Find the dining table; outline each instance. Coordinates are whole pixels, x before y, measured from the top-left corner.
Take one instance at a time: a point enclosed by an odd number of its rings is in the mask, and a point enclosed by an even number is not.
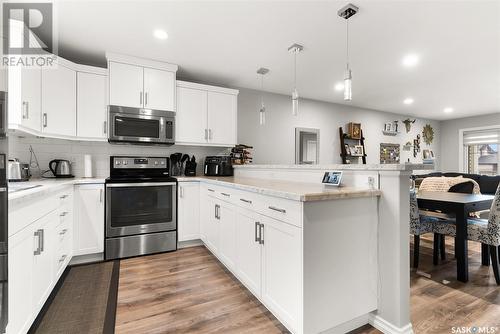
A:
[[[419,191],[417,195],[418,205],[419,209],[429,210],[452,215],[456,218],[455,256],[457,263],[457,280],[463,282],[468,282],[468,255],[467,232],[467,223],[470,213],[487,210],[491,208],[492,203],[494,199],[494,195],[476,194],[468,194],[448,192]]]

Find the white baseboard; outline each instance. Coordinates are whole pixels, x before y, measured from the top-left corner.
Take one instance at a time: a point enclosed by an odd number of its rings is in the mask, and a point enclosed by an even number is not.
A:
[[[403,327],[397,327],[392,324],[379,316],[374,314],[371,314],[369,319],[369,323],[374,327],[382,332],[386,334],[414,334],[413,329],[411,323],[410,323]]]
[[[203,243],[200,239],[196,239],[194,240],[182,241],[178,242],[178,249],[182,249],[183,248],[199,246],[204,245]]]
[[[340,334],[347,333],[358,328],[363,326],[369,323],[370,318],[370,314],[366,314],[339,325],[322,332],[320,333],[323,334]]]

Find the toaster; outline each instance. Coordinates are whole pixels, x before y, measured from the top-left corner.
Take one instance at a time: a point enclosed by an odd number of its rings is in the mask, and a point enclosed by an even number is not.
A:
[[[208,156],[205,158],[204,171],[204,176],[233,176],[233,169],[231,160],[231,156]]]

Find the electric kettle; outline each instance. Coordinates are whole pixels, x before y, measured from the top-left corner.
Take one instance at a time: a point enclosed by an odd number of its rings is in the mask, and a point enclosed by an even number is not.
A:
[[[66,160],[58,159],[56,159],[49,162],[49,168],[50,170],[56,178],[70,178],[75,176],[73,175],[72,174],[72,167],[70,161]]]

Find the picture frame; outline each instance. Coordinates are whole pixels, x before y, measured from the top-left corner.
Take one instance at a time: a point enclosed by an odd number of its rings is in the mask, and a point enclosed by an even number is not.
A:
[[[384,131],[388,132],[392,132],[393,130],[392,131],[393,125],[393,123],[389,122],[387,122],[386,124],[385,122]]]
[[[431,160],[435,159],[435,156],[433,150],[429,149],[424,149],[423,152],[423,159],[426,160]]]
[[[352,122],[348,124],[348,133],[350,138],[355,139],[361,139],[362,135],[361,134],[361,124],[359,123],[354,123]]]
[[[322,183],[326,186],[333,186],[337,187],[341,186],[341,182],[343,174],[343,172],[341,171],[332,171],[330,172],[325,172],[324,177],[323,175]]]
[[[362,145],[355,145],[352,150],[351,155],[353,156],[357,156],[359,157],[364,155],[364,149]]]
[[[345,149],[346,155],[351,155],[351,149],[349,145],[347,144],[344,145]]]

